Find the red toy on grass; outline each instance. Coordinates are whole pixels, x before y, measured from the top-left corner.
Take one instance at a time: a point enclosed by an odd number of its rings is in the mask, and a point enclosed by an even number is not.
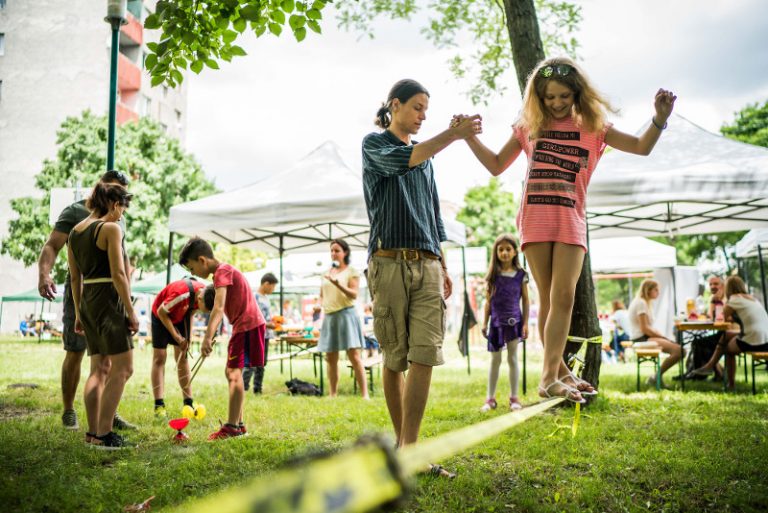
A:
[[[187,418],[171,419],[168,424],[173,429],[178,431],[172,438],[172,442],[176,444],[183,444],[189,441],[189,437],[182,431],[189,423],[190,419]]]

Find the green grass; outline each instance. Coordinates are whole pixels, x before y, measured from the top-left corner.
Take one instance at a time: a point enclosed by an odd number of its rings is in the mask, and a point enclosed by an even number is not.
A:
[[[768,376],[761,370],[758,385],[762,392],[753,397],[739,368],[737,394],[723,394],[720,384],[695,382],[685,394],[675,391],[635,391],[635,365],[603,366],[600,398],[584,412],[577,436],[571,437],[572,408],[562,408],[536,417],[442,464],[460,474],[454,481],[421,476],[401,510],[418,512],[595,511],[763,511],[768,500]],[[211,444],[204,440],[226,415],[226,388],[221,355],[208,360],[194,383],[196,400],[207,405],[208,417],[186,429],[193,441],[185,448],[170,445],[171,429],[153,422],[149,350],[135,352],[135,370],[119,409],[122,415],[142,427],[129,438],[139,443],[138,450],[107,453],[90,449],[82,443],[85,417],[80,393],[88,370],[86,361],[76,404],[82,430],[73,433],[60,428],[59,371],[63,352],[58,344],[0,340],[0,503],[5,512],[115,512],[155,494],[154,509],[176,505],[275,469],[309,449],[336,450],[368,431],[391,432],[378,376],[375,398],[368,404],[352,396],[352,380],[342,372],[341,395],[337,400],[287,396],[278,364],[268,367],[264,397],[246,396],[246,421],[252,436],[245,439]],[[473,352],[473,373],[468,376],[451,343],[448,364],[436,370],[422,434],[425,439],[488,418],[477,410],[484,400],[487,358],[483,351]],[[167,404],[171,413],[180,413],[181,399],[170,360],[166,370]],[[535,389],[540,363],[529,360],[529,391],[523,402],[536,402]],[[310,362],[294,362],[296,376],[315,382]],[[40,388],[7,388],[12,383],[36,383]],[[505,372],[500,381],[500,400],[507,396]]]

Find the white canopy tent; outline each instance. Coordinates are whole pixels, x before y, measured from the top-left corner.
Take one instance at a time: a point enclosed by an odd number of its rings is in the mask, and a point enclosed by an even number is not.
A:
[[[676,251],[674,247],[657,242],[641,237],[627,237],[623,238],[601,239],[590,241],[591,268],[593,273],[612,272],[628,272],[673,267],[677,264]]]
[[[763,302],[764,306],[768,309],[768,296],[766,284],[766,280],[765,257],[768,252],[768,228],[751,229],[736,245],[736,256],[739,262],[740,271],[745,269],[742,266],[742,260],[756,257],[758,260],[760,279],[760,290],[762,294]],[[750,272],[745,272],[746,276],[749,276]]]
[[[735,253],[737,258],[744,258],[757,257],[759,252],[764,252],[768,251],[768,228],[762,228],[758,229],[751,229],[736,245],[736,249]]]
[[[169,220],[169,228],[172,233],[199,236],[208,240],[239,244],[264,251],[291,252],[317,251],[334,238],[344,238],[353,247],[367,248],[369,225],[364,201],[361,175],[346,165],[335,142],[325,142],[287,170],[245,187],[172,207]],[[454,220],[443,217],[449,240],[461,246],[466,244],[466,233],[464,225]]]
[[[196,235],[208,240],[237,244],[264,251],[277,252],[280,257],[280,280],[281,309],[283,302],[283,257],[286,252],[308,252],[326,250],[330,239],[344,238],[352,248],[368,248],[369,223],[363,193],[362,176],[345,163],[336,144],[329,141],[322,144],[287,170],[245,187],[172,207],[169,218],[170,241],[168,258],[170,268],[173,251],[173,234]],[[466,229],[464,225],[443,215],[444,224],[449,241],[463,248],[466,243]]]
[[[591,239],[632,236],[700,234],[742,230],[768,225],[768,149],[735,141],[707,131],[679,115],[673,114],[664,133],[650,156],[637,156],[613,150],[604,156],[590,184],[587,203],[587,217]]]

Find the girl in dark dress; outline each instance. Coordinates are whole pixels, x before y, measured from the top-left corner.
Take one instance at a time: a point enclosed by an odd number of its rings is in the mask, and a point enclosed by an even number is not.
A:
[[[98,182],[86,204],[91,213],[87,218],[75,226],[69,236],[68,257],[76,315],[75,332],[85,334],[88,354],[91,360],[90,373],[84,389],[84,399],[89,427],[85,441],[98,449],[119,449],[128,445],[123,438],[112,431],[113,420],[126,383],[133,371],[132,336],[138,329],[138,320],[131,301],[130,286],[124,262],[122,243],[123,234],[118,222],[130,203],[131,196],[122,185]]]
[[[510,387],[509,410],[516,410],[522,408],[518,396],[519,368],[517,358],[517,347],[519,340],[527,338],[529,306],[527,285],[528,281],[527,273],[520,266],[518,256],[518,243],[511,234],[501,234],[494,243],[489,271],[486,277],[487,295],[482,333],[488,338],[488,350],[491,354],[491,364],[489,369],[488,390],[487,399],[480,411],[486,412],[497,407],[495,395],[501,360],[501,352],[506,346],[508,353]]]

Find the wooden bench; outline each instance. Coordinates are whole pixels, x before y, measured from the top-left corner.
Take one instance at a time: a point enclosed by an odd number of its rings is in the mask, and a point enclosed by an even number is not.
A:
[[[753,395],[756,395],[755,371],[757,367],[765,367],[768,371],[768,352],[747,352],[752,358],[752,389]]]
[[[642,363],[649,362],[653,363],[656,376],[656,389],[657,391],[661,389],[660,362],[661,348],[635,347],[634,351],[637,359],[637,391],[640,391],[640,368]]]
[[[381,371],[379,365],[382,363],[383,359],[381,354],[377,354],[370,357],[362,359],[362,363],[365,370],[368,374],[368,388],[372,396],[374,392],[373,368],[378,368],[379,376]],[[354,392],[357,393],[357,383],[355,378],[354,380],[354,370],[350,361],[346,364],[350,370],[350,374],[353,379]]]

